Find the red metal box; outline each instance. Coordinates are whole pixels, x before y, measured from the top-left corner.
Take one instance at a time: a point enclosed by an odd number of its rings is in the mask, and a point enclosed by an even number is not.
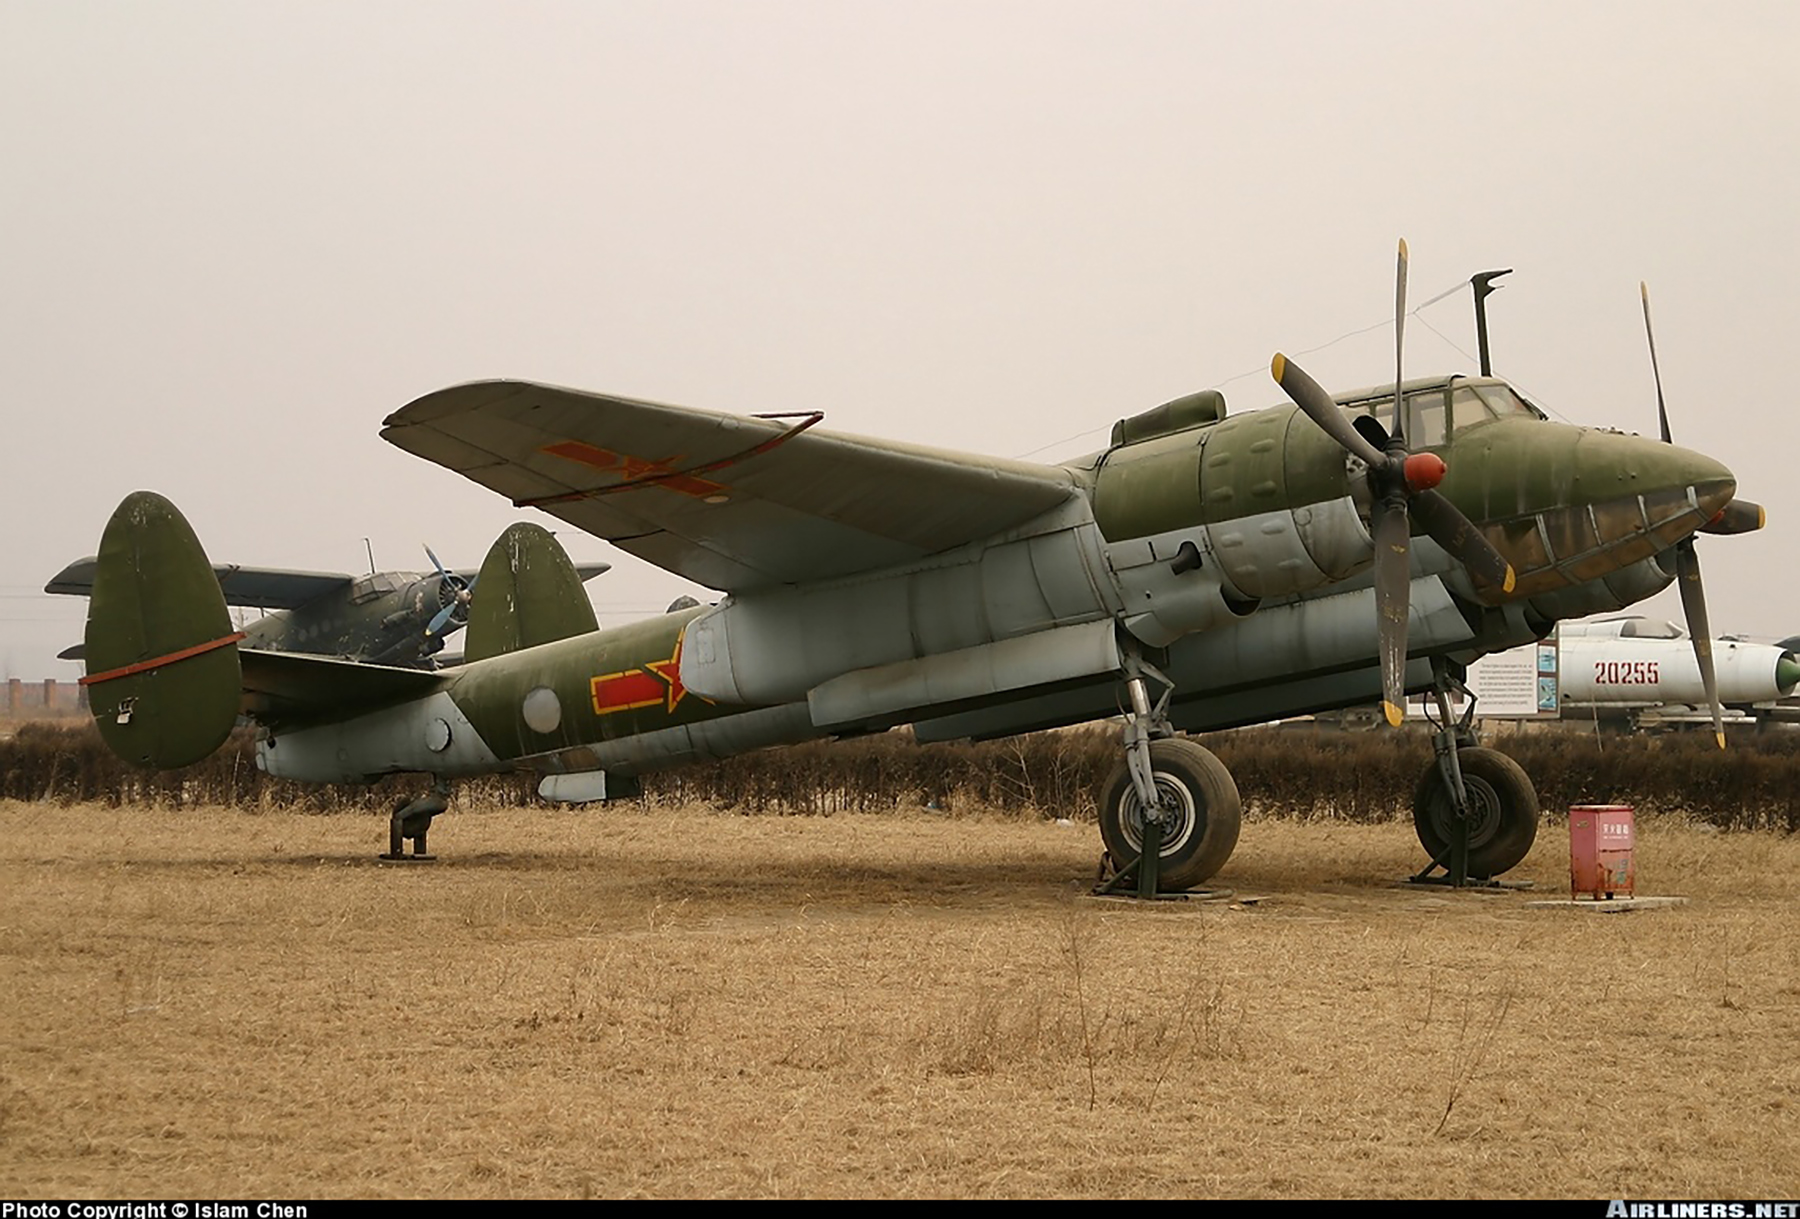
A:
[[[1635,895],[1635,871],[1633,857],[1635,834],[1633,809],[1628,806],[1604,805],[1577,805],[1569,809],[1571,876],[1572,896],[1591,895],[1596,899]]]

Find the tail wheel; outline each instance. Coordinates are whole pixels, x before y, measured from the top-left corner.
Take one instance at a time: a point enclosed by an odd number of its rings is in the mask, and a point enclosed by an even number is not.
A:
[[[1165,831],[1159,857],[1159,888],[1171,890],[1192,888],[1215,874],[1230,857],[1238,838],[1241,820],[1241,799],[1228,770],[1211,752],[1188,740],[1168,739],[1150,743],[1153,776],[1159,805],[1173,816]],[[1120,869],[1139,858],[1143,839],[1144,810],[1124,761],[1118,764],[1103,787],[1099,809],[1100,828],[1105,847]]]
[[[1535,839],[1539,817],[1539,801],[1529,778],[1518,764],[1504,754],[1482,747],[1465,747],[1457,752],[1465,789],[1470,819],[1468,872],[1470,876],[1493,877],[1510,870],[1524,859]],[[1440,766],[1434,761],[1424,774],[1415,794],[1413,811],[1416,834],[1425,849],[1435,859],[1446,860],[1455,825],[1454,807]]]

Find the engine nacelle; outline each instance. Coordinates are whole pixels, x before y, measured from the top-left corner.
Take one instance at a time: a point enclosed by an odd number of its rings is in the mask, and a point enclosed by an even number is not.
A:
[[[1095,515],[1102,532],[1114,548],[1179,536],[1204,536],[1204,548],[1230,596],[1242,603],[1305,592],[1354,573],[1372,562],[1373,544],[1354,499],[1356,489],[1342,454],[1323,431],[1295,410],[1268,410],[1155,436],[1108,451],[1096,472]]]
[[[686,689],[714,702],[768,706],[803,701],[815,686],[848,673],[937,656],[1064,627],[1114,618],[1125,606],[1109,574],[1086,500],[1076,498],[996,542],[960,548],[907,569],[816,585],[763,589],[733,596],[689,625],[681,654],[681,677]]]
[[[1258,601],[1244,598],[1225,586],[1211,540],[1203,527],[1110,545],[1106,549],[1106,560],[1125,606],[1123,623],[1134,636],[1153,647],[1164,647],[1186,634],[1213,629],[1255,611]]]

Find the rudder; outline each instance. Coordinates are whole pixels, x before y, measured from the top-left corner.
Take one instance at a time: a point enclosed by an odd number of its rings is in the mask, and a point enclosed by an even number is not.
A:
[[[598,630],[597,621],[580,577],[562,547],[545,528],[522,521],[507,528],[491,547],[477,577],[465,642],[465,661],[470,662]]]
[[[241,670],[236,642],[244,636],[233,627],[215,572],[191,527],[169,499],[141,490],[126,497],[111,516],[101,539],[90,596],[84,644],[88,675],[82,679],[102,738],[123,760],[153,769],[175,769],[210,756],[228,736],[236,720],[241,690]]]

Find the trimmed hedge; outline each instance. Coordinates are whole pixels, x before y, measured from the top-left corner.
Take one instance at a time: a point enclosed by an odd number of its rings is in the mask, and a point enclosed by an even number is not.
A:
[[[1095,794],[1120,755],[1117,727],[1092,726],[978,743],[919,745],[904,731],[837,742],[813,742],[650,775],[643,780],[646,801],[707,803],[743,813],[827,814],[915,807],[1093,819]],[[1800,830],[1800,731],[1779,730],[1734,737],[1730,751],[1720,752],[1706,733],[1599,737],[1570,725],[1489,736],[1488,742],[1514,757],[1531,776],[1547,813],[1580,803],[1631,803],[1643,816],[1682,814],[1726,828]],[[270,778],[256,769],[251,735],[242,731],[209,759],[185,770],[157,774],[130,768],[107,750],[91,722],[27,722],[0,744],[0,797],[58,802],[147,803],[176,807],[198,804],[382,812],[422,791],[418,776],[393,776],[371,785],[314,785]],[[1344,732],[1295,727],[1267,727],[1199,737],[1232,770],[1250,815],[1379,822],[1409,816],[1412,792],[1432,758],[1431,740],[1423,730]],[[538,805],[534,777],[520,774],[463,781],[456,790],[469,803]]]

